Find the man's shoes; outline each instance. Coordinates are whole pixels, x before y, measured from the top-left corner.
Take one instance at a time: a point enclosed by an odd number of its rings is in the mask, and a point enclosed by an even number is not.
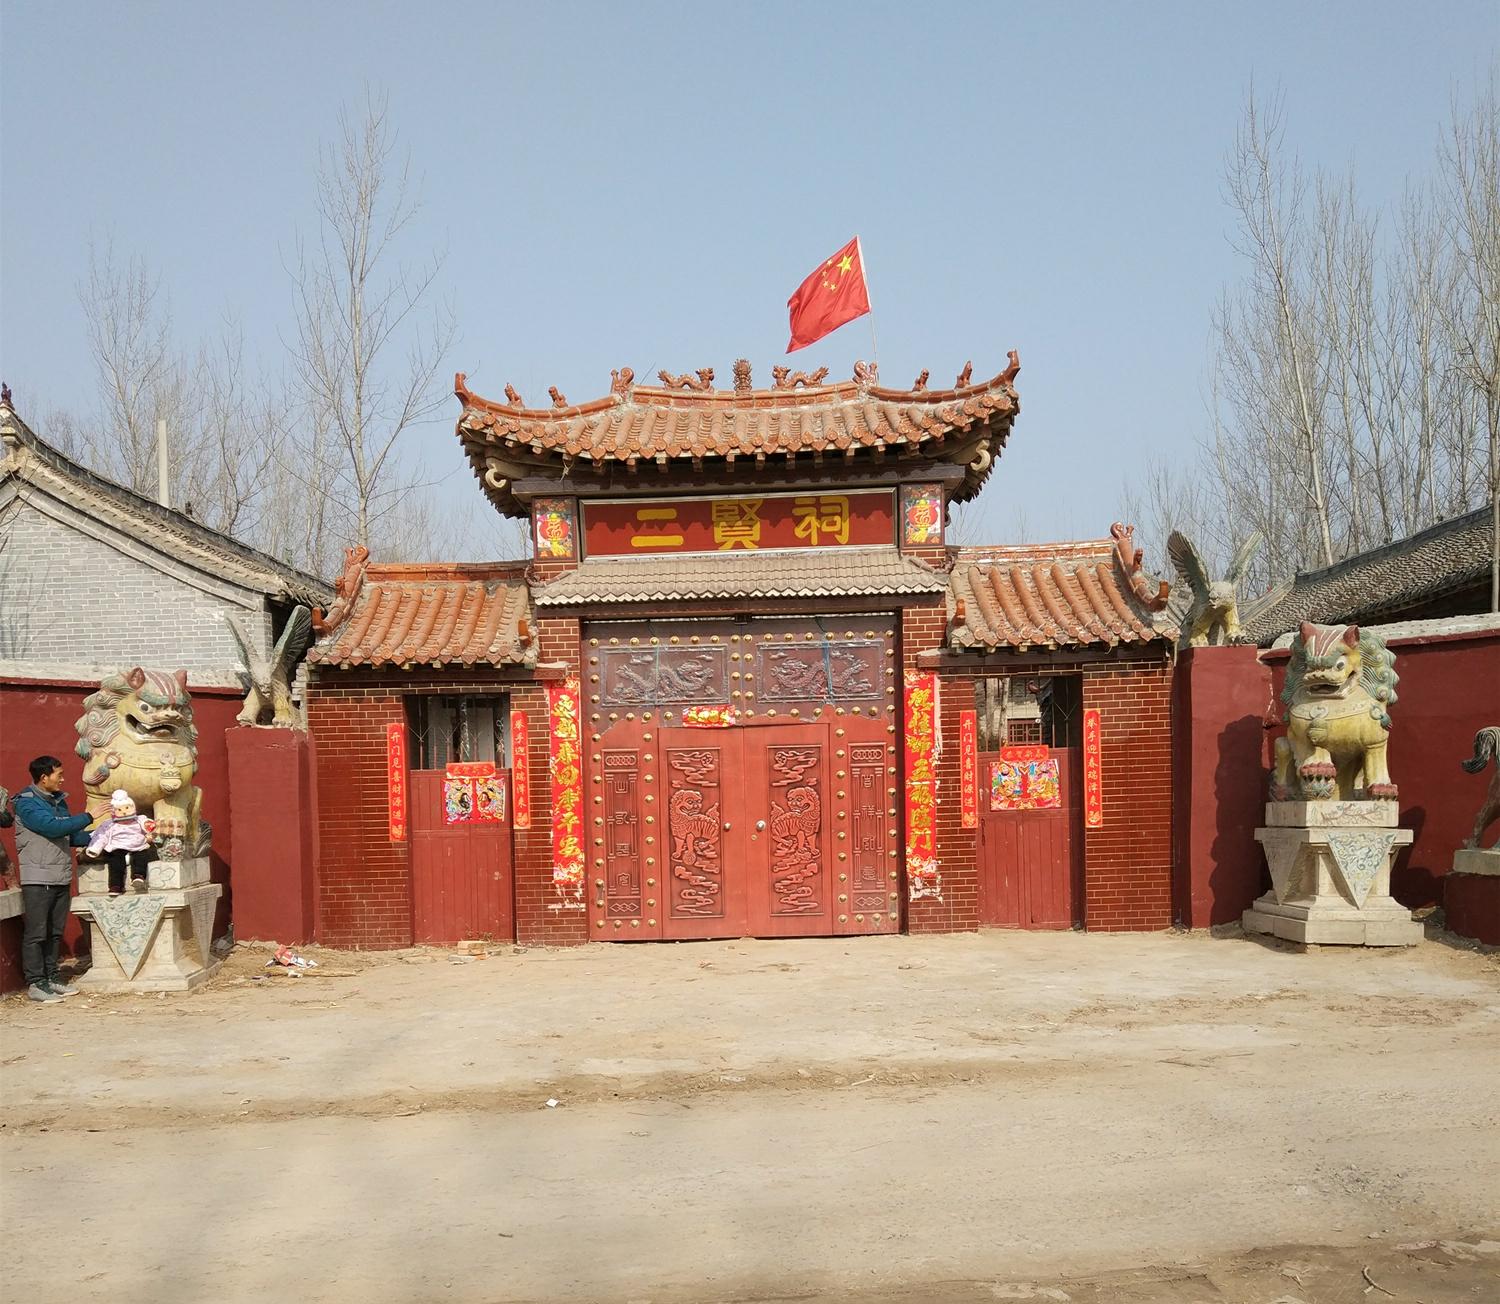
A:
[[[33,1001],[40,1002],[56,1002],[64,999],[61,995],[54,993],[50,987],[44,982],[31,985],[28,990],[28,998]]]
[[[80,989],[63,981],[59,978],[54,977],[46,980],[45,984],[50,991],[59,998],[64,998],[75,995],[81,994]]]

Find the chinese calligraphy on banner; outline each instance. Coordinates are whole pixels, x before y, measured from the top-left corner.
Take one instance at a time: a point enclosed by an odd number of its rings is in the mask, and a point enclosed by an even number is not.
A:
[[[890,489],[839,494],[658,500],[654,502],[585,502],[583,508],[585,550],[588,555],[642,555],[646,553],[699,553],[772,549],[889,545],[895,543],[894,496]]]
[[[977,828],[979,816],[977,756],[977,712],[967,710],[960,713],[960,766],[961,826],[965,828]]]
[[[1084,811],[1086,828],[1101,828],[1104,823],[1102,784],[1102,730],[1100,712],[1096,709],[1086,709],[1083,714],[1083,747]]]
[[[936,764],[939,751],[938,716],[938,686],[936,673],[927,672],[910,675],[905,685],[906,779],[906,868],[910,901],[929,897],[941,900],[941,883],[936,855]]]
[[[407,746],[406,725],[399,723],[387,724],[388,802],[388,818],[389,838],[390,842],[404,842],[407,838],[408,817],[407,786]]]
[[[565,899],[565,907],[572,905],[571,897],[581,909],[585,870],[585,856],[583,846],[583,795],[580,726],[580,681],[572,676],[560,683],[550,683],[547,688],[550,712],[550,754],[552,783],[553,883],[558,896]]]
[[[511,716],[512,789],[513,827],[519,829],[530,829],[531,823],[529,768],[529,727],[527,714],[521,710],[513,710]]]
[[[454,762],[446,766],[444,788],[444,823],[503,822],[505,813],[505,797],[504,780],[497,772],[493,762]]]

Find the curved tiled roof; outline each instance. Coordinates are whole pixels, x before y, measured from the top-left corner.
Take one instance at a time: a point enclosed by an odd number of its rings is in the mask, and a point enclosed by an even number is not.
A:
[[[38,437],[8,403],[0,403],[0,431],[3,435],[0,480],[29,485],[76,510],[160,552],[166,552],[210,575],[280,600],[315,606],[328,600],[331,590],[327,584],[184,514],[88,469]]]
[[[958,550],[950,582],[952,617],[949,645],[958,650],[1017,650],[1139,643],[1175,639],[1177,630],[1156,615],[1165,606],[1166,584],[1152,585],[1141,570],[1139,557],[1129,545],[1130,532],[1118,526],[1115,538],[1095,541]]]
[[[536,655],[527,587],[522,567],[482,565],[368,565],[351,610],[309,653],[308,662],[339,668],[393,666],[497,666],[535,663]]]
[[[632,372],[620,372],[608,397],[573,405],[555,391],[551,409],[528,408],[509,386],[505,404],[469,392],[461,373],[455,379],[455,393],[464,405],[456,428],[472,467],[492,501],[503,511],[517,511],[510,481],[521,475],[588,472],[620,465],[630,471],[681,464],[699,470],[706,459],[765,461],[770,458],[905,455],[961,463],[968,471],[953,497],[960,502],[976,494],[1008,438],[1020,402],[1014,385],[1020,362],[1012,351],[1010,365],[988,381],[970,384],[967,366],[953,389],[926,389],[925,376],[909,391],[883,387],[862,363],[856,380],[762,390],[750,388],[748,364],[737,364],[734,390],[712,390],[710,369],[691,388],[635,385]]]
[[[1486,507],[1429,527],[1407,538],[1355,555],[1322,570],[1304,573],[1244,606],[1242,639],[1260,645],[1308,620],[1317,623],[1367,623],[1423,605],[1468,588],[1487,585],[1490,563],[1491,527],[1490,509]]]

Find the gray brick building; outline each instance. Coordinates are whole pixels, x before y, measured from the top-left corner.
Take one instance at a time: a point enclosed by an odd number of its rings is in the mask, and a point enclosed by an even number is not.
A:
[[[326,605],[333,597],[332,588],[184,515],[91,472],[42,441],[6,403],[0,402],[0,659],[0,679],[92,681],[117,668],[137,664],[188,671],[193,685],[229,686],[237,682],[238,652],[221,615],[230,613],[268,650],[295,604]]]

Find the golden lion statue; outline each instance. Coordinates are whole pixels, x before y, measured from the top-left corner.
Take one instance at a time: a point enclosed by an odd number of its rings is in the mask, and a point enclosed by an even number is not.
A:
[[[1292,646],[1282,698],[1286,705],[1287,737],[1277,740],[1272,800],[1394,799],[1398,794],[1387,769],[1388,734],[1391,724],[1389,708],[1396,700],[1395,658],[1379,637],[1352,626],[1324,626],[1304,622]]]
[[[202,791],[192,785],[197,761],[196,734],[185,669],[172,673],[136,668],[111,675],[83,702],[87,712],[75,723],[80,737],[75,750],[85,761],[84,774],[88,813],[97,821],[109,815],[111,790],[122,787],[142,810],[152,810],[156,841],[167,856],[202,854],[208,847],[209,826],[201,818]]]

